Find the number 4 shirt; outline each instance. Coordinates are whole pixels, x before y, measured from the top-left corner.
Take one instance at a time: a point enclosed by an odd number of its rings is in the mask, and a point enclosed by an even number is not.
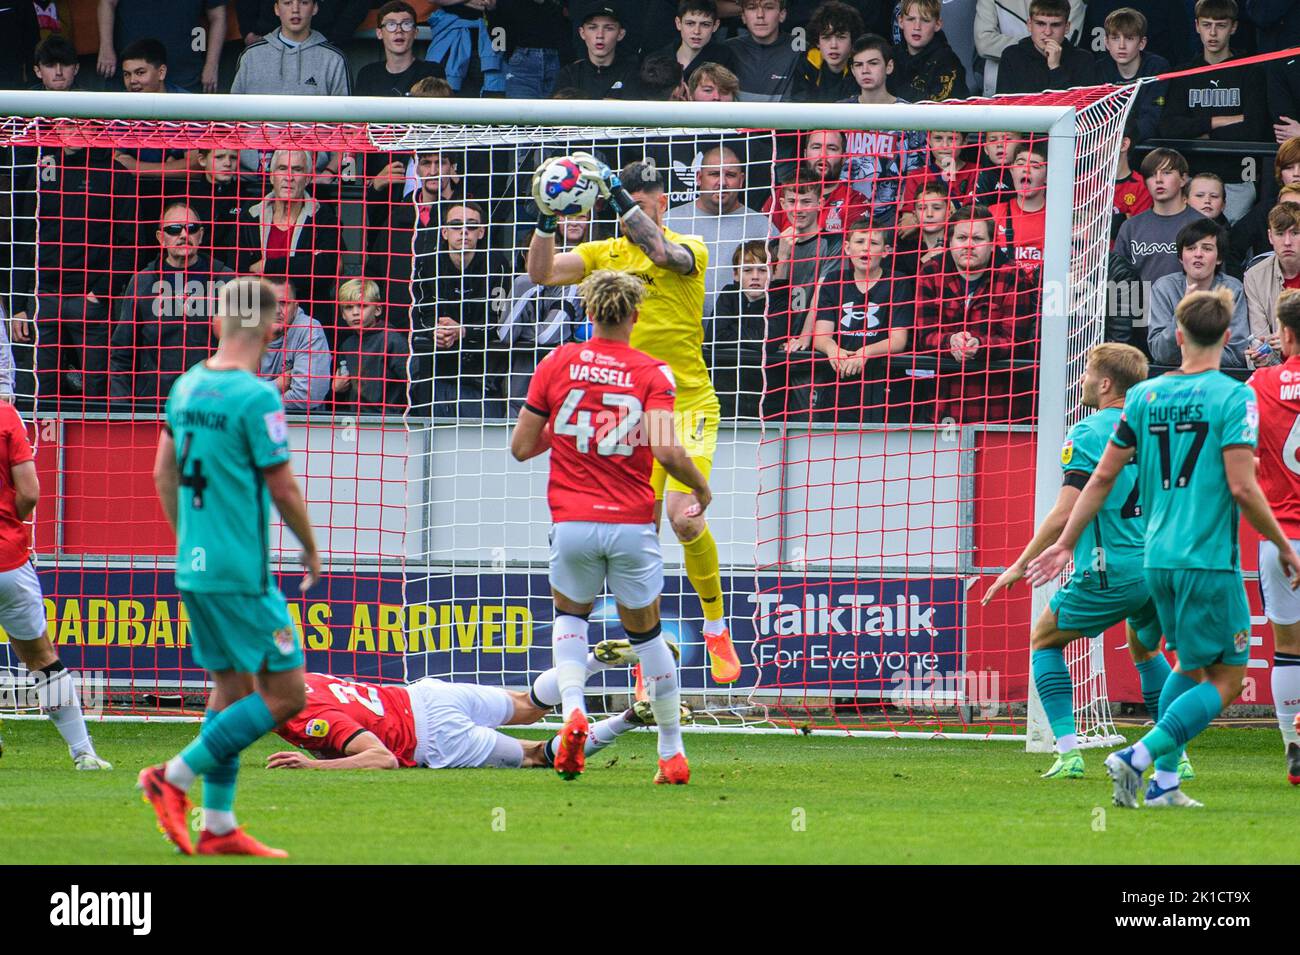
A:
[[[200,362],[179,378],[170,391],[165,410],[166,426],[173,439],[179,473],[176,582],[179,589],[205,593],[266,594],[272,585],[269,572],[269,531],[270,497],[262,476],[262,470],[289,461],[288,433],[281,398],[275,386],[242,369],[213,370]]]
[[[1300,445],[1300,357],[1292,357],[1283,364],[1257,369],[1248,382],[1256,397],[1259,418],[1258,469],[1259,483],[1284,533],[1291,540],[1300,539]]]
[[[643,424],[644,413],[654,409],[673,411],[676,387],[672,371],[666,364],[623,343],[593,337],[591,341],[568,343],[553,351],[538,365],[527,394],[526,409],[548,419],[552,435],[548,500],[553,522],[578,521],[641,524],[653,521],[654,495],[650,482],[653,458]]]
[[[411,697],[405,685],[374,685],[350,682],[327,674],[307,673],[306,678],[306,705],[297,715],[276,729],[276,733],[292,744],[307,749],[328,760],[345,756],[348,743],[364,732],[371,732],[391,751],[403,767],[416,766],[414,759],[417,740]]]

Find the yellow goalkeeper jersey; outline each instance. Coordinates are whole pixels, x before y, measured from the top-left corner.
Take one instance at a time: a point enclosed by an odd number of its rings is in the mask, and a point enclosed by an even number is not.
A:
[[[708,248],[699,236],[683,236],[665,229],[665,238],[689,249],[695,258],[696,268],[692,275],[683,275],[655,265],[643,250],[625,236],[579,244],[574,251],[583,258],[587,275],[600,268],[633,273],[645,282],[647,293],[632,333],[631,345],[668,364],[672,369],[677,385],[676,408],[679,412],[717,410],[718,404],[703,356],[703,328],[702,323]]]

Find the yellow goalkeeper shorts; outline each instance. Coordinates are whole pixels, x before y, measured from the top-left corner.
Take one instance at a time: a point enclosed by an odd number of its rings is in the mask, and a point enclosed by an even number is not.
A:
[[[716,450],[719,414],[718,404],[715,398],[709,405],[695,409],[676,409],[674,413],[677,434],[685,450],[696,466],[707,479],[710,475],[713,457]],[[655,460],[650,480],[657,501],[663,500],[666,490],[691,493],[691,489],[668,475],[659,462]]]

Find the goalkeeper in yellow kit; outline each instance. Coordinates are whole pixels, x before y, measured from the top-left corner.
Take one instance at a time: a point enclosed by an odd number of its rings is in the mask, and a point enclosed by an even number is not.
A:
[[[617,238],[580,244],[571,252],[555,253],[556,219],[539,193],[539,177],[534,175],[534,194],[540,218],[530,243],[527,260],[529,279],[541,286],[574,285],[599,268],[633,273],[644,281],[647,293],[632,333],[631,345],[670,365],[678,388],[675,412],[681,442],[699,470],[708,478],[716,445],[720,409],[703,357],[703,310],[708,249],[700,238],[675,234],[661,224],[669,202],[657,169],[649,162],[632,162],[618,174],[590,155],[575,152],[571,157],[620,217],[623,234]],[[725,620],[716,544],[703,516],[688,513],[694,503],[690,488],[669,477],[656,461],[651,480],[656,494],[656,525],[666,507],[671,526],[683,547],[686,572],[700,599],[705,619],[704,634],[714,682],[724,685],[737,681],[741,667]]]

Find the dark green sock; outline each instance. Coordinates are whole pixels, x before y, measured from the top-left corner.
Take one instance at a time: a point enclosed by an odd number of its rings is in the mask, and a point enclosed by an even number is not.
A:
[[[1031,667],[1041,703],[1054,735],[1058,738],[1077,733],[1073,710],[1073,689],[1062,648],[1048,648],[1034,651],[1031,656]]]

